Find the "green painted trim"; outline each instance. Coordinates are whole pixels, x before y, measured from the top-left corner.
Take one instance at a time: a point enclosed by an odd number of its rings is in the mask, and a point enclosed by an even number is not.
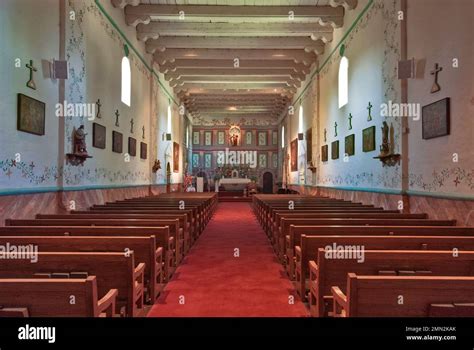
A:
[[[16,188],[12,189],[0,190],[0,196],[24,195],[27,194],[50,193],[60,192],[81,191],[89,190],[112,189],[129,188],[140,187],[144,187],[155,186],[152,184],[146,184],[132,185],[101,185],[79,186],[75,187],[73,186],[62,188],[54,187],[32,188]]]
[[[138,51],[118,25],[113,19],[107,12],[100,2],[100,0],[93,0],[99,9],[104,15],[121,36],[130,48],[131,47],[135,54],[142,62],[146,67],[156,78],[159,84],[163,89],[170,99],[177,105],[179,105],[174,98],[172,94],[170,94],[159,78],[158,74],[156,72],[153,68]]]
[[[374,4],[374,0],[370,0],[366,6],[357,17],[348,30],[343,36],[338,43],[333,49],[321,66],[314,71],[309,80],[307,84],[298,96],[296,100],[294,101],[293,105],[296,105],[301,98],[312,83],[315,76],[318,75],[327,64],[331,58],[338,50],[348,36],[354,29],[363,16],[370,8]]]

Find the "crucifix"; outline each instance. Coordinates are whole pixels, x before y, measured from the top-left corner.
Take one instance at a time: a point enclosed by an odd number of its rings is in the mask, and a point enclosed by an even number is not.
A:
[[[435,93],[441,90],[441,88],[439,84],[438,83],[438,74],[443,70],[442,66],[441,68],[437,62],[433,71],[431,71],[431,75],[434,75],[434,82],[431,89],[431,93]]]
[[[28,87],[32,89],[36,90],[36,85],[34,81],[33,76],[34,72],[37,72],[37,68],[33,66],[33,60],[30,60],[29,64],[26,64],[26,66],[30,71],[30,76],[29,80],[26,85]]]
[[[130,132],[130,133],[134,133],[134,119],[132,118],[130,122],[131,127]]]
[[[96,103],[97,109],[96,118],[100,119],[101,117],[101,107],[102,105],[99,98]]]
[[[337,127],[338,125],[336,121],[334,126],[335,130],[335,135],[333,136],[337,137],[338,136],[337,131]]]
[[[325,127],[324,132],[324,142],[327,142],[327,130]]]
[[[352,130],[352,119],[353,117],[351,113],[349,113],[349,119],[348,117],[349,121],[349,130]]]
[[[119,118],[120,114],[118,110],[116,110],[115,115],[116,117],[115,126],[119,127]]]
[[[371,111],[373,107],[373,106],[369,100],[368,108],[367,106],[368,112],[368,117],[367,121],[372,121]]]
[[[145,139],[145,126],[143,126],[142,129],[142,138]]]

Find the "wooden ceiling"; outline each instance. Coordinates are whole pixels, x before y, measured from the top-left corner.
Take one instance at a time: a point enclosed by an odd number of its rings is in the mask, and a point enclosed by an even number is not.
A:
[[[276,120],[285,113],[294,95],[310,71],[318,56],[324,52],[325,44],[333,39],[333,30],[343,25],[345,11],[356,8],[358,0],[143,0],[111,0],[115,7],[123,8],[127,25],[136,27],[138,40],[145,42],[147,52],[152,54],[161,71],[192,117],[228,118],[237,116],[251,118],[272,117]]]

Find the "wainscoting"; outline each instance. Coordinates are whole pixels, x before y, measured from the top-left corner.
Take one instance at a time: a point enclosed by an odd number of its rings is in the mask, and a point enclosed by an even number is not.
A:
[[[430,219],[455,219],[458,226],[474,226],[474,201],[468,200],[448,199],[444,199],[427,196],[413,195],[403,195],[358,191],[305,186],[293,185],[290,188],[302,194],[323,196],[340,199],[348,200],[365,204],[372,204],[377,207],[382,207],[388,210],[398,210],[399,201],[403,201],[403,212],[410,213],[427,213]]]
[[[131,198],[141,197],[151,195],[156,195],[166,192],[166,185],[143,185],[145,186],[124,187],[113,189],[95,189],[72,191],[49,192],[41,193],[0,196],[0,226],[4,226],[5,219],[30,219],[34,218],[36,214],[58,214],[65,213],[70,210],[74,206],[76,210],[86,210],[92,205]],[[175,184],[171,185],[171,192],[180,190],[182,184]]]

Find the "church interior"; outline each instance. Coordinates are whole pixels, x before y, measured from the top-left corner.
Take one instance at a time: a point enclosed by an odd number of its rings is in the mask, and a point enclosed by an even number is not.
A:
[[[0,0],[0,105],[2,124],[0,131],[0,317],[174,318],[195,317],[289,318],[474,317],[474,40],[474,0]]]

